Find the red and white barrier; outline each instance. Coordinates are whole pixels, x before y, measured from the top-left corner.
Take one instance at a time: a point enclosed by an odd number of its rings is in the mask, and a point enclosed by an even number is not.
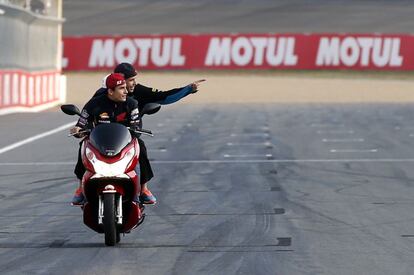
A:
[[[64,37],[64,70],[112,70],[118,63],[125,62],[131,63],[141,70],[157,70],[162,69],[169,70],[192,69],[298,69],[302,70],[333,69],[364,70],[414,70],[414,35],[384,34],[227,34],[205,34],[201,35],[156,35],[77,37]]]
[[[66,98],[66,82],[65,77],[58,72],[46,72],[32,73],[20,71],[5,71],[0,70],[0,115],[16,112],[35,112],[43,110],[64,102]]]

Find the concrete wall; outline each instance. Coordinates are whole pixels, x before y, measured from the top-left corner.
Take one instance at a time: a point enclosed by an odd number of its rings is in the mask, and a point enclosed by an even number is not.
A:
[[[61,75],[61,58],[62,54],[61,37],[62,24],[61,13],[62,0],[46,0],[54,2],[43,9],[34,6],[35,2],[43,8],[43,0],[26,0],[22,1],[0,0],[0,115],[17,112],[26,112],[40,111],[61,103],[65,101],[66,91],[66,84],[65,77]],[[51,13],[51,6],[56,9]],[[58,15],[52,17],[48,15]]]
[[[18,69],[27,71],[60,70],[58,59],[61,57],[59,34],[63,20],[34,13],[19,7],[0,3],[0,33],[0,69]]]

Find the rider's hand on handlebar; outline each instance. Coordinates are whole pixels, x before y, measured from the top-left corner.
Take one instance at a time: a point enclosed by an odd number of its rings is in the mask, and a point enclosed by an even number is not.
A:
[[[192,88],[192,92],[190,93],[196,93],[198,90],[198,86],[199,88],[200,83],[206,81],[206,79],[200,79],[202,80],[198,80],[192,83],[191,84]]]
[[[85,133],[79,133],[82,129],[81,127],[75,126],[71,128],[70,129],[70,134],[77,138],[81,138],[85,136]]]
[[[137,120],[131,121],[130,124],[130,129],[133,130],[139,130],[140,128],[140,121],[139,119]]]

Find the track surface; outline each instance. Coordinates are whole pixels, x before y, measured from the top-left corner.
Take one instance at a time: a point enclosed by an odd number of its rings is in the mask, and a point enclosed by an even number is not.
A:
[[[201,1],[185,0],[125,0],[121,1],[113,0],[71,0],[63,2],[64,16],[67,20],[63,28],[64,35],[100,35],[168,33],[221,33],[238,32],[242,33],[279,32],[342,32],[365,33],[377,32],[394,33],[412,33],[414,28],[414,22],[411,17],[414,12],[414,2],[409,0],[263,0],[205,0]]]
[[[191,106],[178,104],[163,108],[159,114],[145,119],[145,126],[155,131],[156,137],[146,139],[156,176],[150,187],[159,199],[158,205],[147,208],[147,219],[141,227],[124,237],[118,247],[108,248],[103,245],[103,237],[83,226],[80,209],[68,205],[76,183],[72,172],[77,149],[77,141],[66,137],[65,131],[43,138],[0,155],[1,206],[0,223],[0,274],[410,274],[414,267],[414,191],[413,187],[414,169],[414,142],[413,107],[408,105],[245,105]],[[2,131],[1,148],[15,142],[74,120],[57,112],[0,116]]]

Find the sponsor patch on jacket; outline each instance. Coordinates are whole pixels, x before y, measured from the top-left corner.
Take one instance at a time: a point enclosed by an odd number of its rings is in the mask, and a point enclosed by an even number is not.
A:
[[[135,115],[139,113],[138,108],[136,108],[131,111],[131,116]]]
[[[84,126],[87,124],[87,119],[83,118],[85,117],[80,117],[78,121],[78,124]]]
[[[109,117],[108,113],[104,112],[105,113],[102,113],[98,116],[102,119],[109,119]]]
[[[89,115],[86,109],[84,109],[83,111],[82,109],[81,116],[81,117],[88,118],[89,116]]]

